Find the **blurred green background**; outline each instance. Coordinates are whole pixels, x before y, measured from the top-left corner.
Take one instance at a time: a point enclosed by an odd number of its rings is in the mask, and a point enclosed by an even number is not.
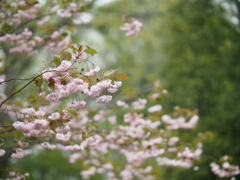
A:
[[[104,6],[97,6],[91,9],[86,15],[93,19],[88,25],[82,25],[74,28],[75,33],[73,35],[77,43],[83,41],[97,50],[101,54],[95,59],[105,67],[116,69],[127,74],[131,79],[124,82],[122,88],[127,87],[137,88],[137,92],[142,92],[152,86],[155,80],[160,79],[161,83],[169,93],[162,106],[170,112],[175,105],[185,108],[198,109],[200,118],[197,130],[203,133],[207,131],[209,135],[204,146],[204,154],[199,165],[199,171],[160,167],[162,174],[158,179],[165,180],[180,180],[184,179],[205,180],[221,179],[210,173],[209,163],[227,154],[234,158],[233,163],[240,164],[240,114],[240,27],[239,23],[240,17],[240,0],[138,0],[134,1],[124,0],[116,0]],[[31,158],[27,158],[19,162],[12,162],[13,165],[34,172],[47,171],[48,177],[57,177],[57,179],[80,179],[79,170],[76,166],[68,165],[64,155],[59,152],[46,151],[38,155],[38,162],[32,162]],[[124,24],[121,20],[123,13],[142,22],[144,27],[136,37],[125,37],[125,33],[120,31],[120,27]],[[6,70],[11,65],[11,71],[7,72],[7,78],[16,77],[18,72],[26,70],[30,67],[35,68],[26,58],[25,63],[19,62],[13,64],[14,56],[6,65]],[[47,176],[36,175],[35,179],[47,179]],[[50,163],[41,160],[48,159],[48,156],[52,158]],[[59,170],[48,170],[48,167],[54,167]],[[40,57],[48,56],[41,51]],[[13,83],[13,87],[18,86]],[[61,168],[64,163],[65,168]]]

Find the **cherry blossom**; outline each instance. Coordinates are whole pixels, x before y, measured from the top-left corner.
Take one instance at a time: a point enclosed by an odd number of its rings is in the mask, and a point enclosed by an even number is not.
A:
[[[119,28],[123,31],[126,31],[126,36],[136,36],[139,32],[140,30],[143,26],[144,25],[140,22],[136,20],[131,21],[133,22],[125,23],[123,27]]]
[[[111,102],[112,96],[108,95],[104,95],[96,99],[96,102],[99,103],[108,103],[110,100]]]

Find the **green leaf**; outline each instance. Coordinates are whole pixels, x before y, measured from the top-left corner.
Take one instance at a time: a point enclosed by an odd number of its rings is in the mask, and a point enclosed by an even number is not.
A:
[[[59,66],[61,62],[61,58],[60,55],[54,55],[53,60],[53,62],[57,65],[55,66]]]
[[[73,46],[69,46],[67,47],[73,50],[78,52],[78,49]]]
[[[77,74],[71,74],[69,75],[73,78],[79,78],[79,75]]]
[[[64,85],[68,84],[67,83],[67,79],[66,78],[62,78],[61,80],[61,84]]]
[[[108,79],[114,78],[117,71],[117,68],[116,70],[110,69],[112,70],[108,70],[108,71],[104,73],[104,78],[110,78]]]
[[[36,86],[37,87],[41,86],[44,80],[43,81],[42,77],[38,77],[40,78],[37,78],[34,82]]]
[[[69,118],[68,120],[62,120],[64,119],[60,120],[63,122],[61,123],[66,123],[70,122]]]
[[[4,34],[8,33],[12,33],[16,28],[15,27],[10,25],[6,23],[5,22],[2,26],[1,31],[1,33],[5,33]]]
[[[97,54],[99,53],[94,49],[88,48],[89,49],[85,49],[84,52],[85,52],[92,55]]]
[[[35,96],[31,95],[30,95],[27,97],[28,103],[29,101],[32,105],[36,100]]]
[[[81,6],[79,10],[79,12],[83,12],[88,10],[86,6]]]
[[[50,78],[48,82],[48,84],[49,88],[54,89],[55,83],[54,79],[52,78]]]
[[[66,59],[69,61],[72,59],[72,55],[70,51],[64,50],[63,52]]]
[[[49,125],[50,129],[54,131],[55,133],[56,131],[55,130],[58,126],[56,122],[57,121],[52,120],[54,121],[50,121]]]
[[[96,81],[88,77],[83,77],[81,78],[84,82],[89,83],[95,83]]]
[[[63,127],[64,125],[62,120],[56,120],[56,125],[57,123],[58,127]]]
[[[115,79],[120,80],[126,80],[130,79],[127,75],[123,73],[118,73],[120,74],[116,74],[114,77]]]

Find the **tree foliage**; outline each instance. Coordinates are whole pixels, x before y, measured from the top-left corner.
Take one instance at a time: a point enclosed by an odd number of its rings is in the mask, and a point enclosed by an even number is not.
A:
[[[178,168],[173,172],[177,174],[179,169],[191,169],[188,174],[179,177],[192,177],[193,170],[201,170],[196,176],[202,177],[211,169],[215,176],[230,178],[239,174],[239,166],[231,165],[232,157],[225,155],[219,160],[208,161],[206,166],[203,156],[203,146],[206,153],[218,157],[222,156],[226,148],[231,147],[231,142],[222,145],[222,152],[212,151],[221,141],[214,140],[216,145],[208,147],[210,141],[215,135],[221,137],[221,131],[211,127],[212,119],[218,117],[221,122],[230,116],[228,111],[231,100],[237,97],[235,82],[237,78],[237,61],[233,60],[226,62],[228,58],[237,56],[238,48],[232,41],[238,33],[237,29],[221,14],[225,11],[219,6],[210,1],[174,1],[150,3],[146,0],[128,2],[127,9],[125,1],[117,1],[101,8],[96,1],[89,0],[81,1],[74,0],[52,1],[21,0],[0,2],[1,16],[0,42],[2,42],[3,64],[0,86],[1,90],[0,109],[3,118],[0,131],[0,153],[2,165],[1,178],[30,179],[34,178],[45,179],[49,176],[60,177],[59,172],[63,171],[63,178],[76,178],[77,169],[82,179],[157,179],[162,178],[173,169],[157,170],[162,166]],[[204,131],[209,129],[215,132],[190,133],[188,129],[194,129],[199,119],[197,110],[184,109],[177,106],[172,110],[164,110],[162,104],[169,91],[173,94],[172,99],[167,98],[167,104],[177,103],[191,109],[198,108],[203,121],[208,129],[198,128]],[[101,46],[107,47],[107,51],[95,50],[94,45],[103,37]],[[151,86],[161,72],[168,91],[157,81]],[[109,70],[101,70],[99,64],[104,57]],[[28,166],[29,158],[35,158],[38,165]],[[95,16],[91,24],[87,24],[86,19]],[[128,87],[119,92],[122,82]],[[227,70],[234,64],[236,69],[230,72]],[[67,167],[58,163],[61,159]],[[141,87],[137,91],[130,87]],[[198,13],[200,8],[206,13]],[[8,166],[14,164],[18,169]],[[140,32],[144,25],[144,34]],[[118,92],[115,98],[111,95]],[[168,177],[176,179],[176,175]],[[232,133],[230,128],[226,133]],[[87,40],[87,44],[80,41]],[[215,82],[221,78],[222,82]],[[217,30],[224,27],[221,32]],[[68,160],[71,165],[66,165]],[[190,11],[190,7],[196,11]]]

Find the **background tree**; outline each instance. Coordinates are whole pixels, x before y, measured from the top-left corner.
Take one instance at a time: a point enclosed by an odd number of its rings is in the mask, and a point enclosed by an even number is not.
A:
[[[239,7],[239,1],[232,1],[232,4],[226,1],[217,2],[213,1],[183,1],[179,0],[175,1],[161,1],[148,3],[150,1],[130,2],[127,7],[123,1],[118,1],[110,6],[106,9],[114,15],[129,8],[134,10],[131,12],[144,23],[144,33],[140,33],[137,38],[128,39],[124,41],[121,36],[114,33],[112,29],[107,29],[105,24],[112,23],[118,25],[111,19],[102,18],[103,23],[99,21],[99,28],[102,33],[110,31],[111,36],[105,37],[110,47],[122,52],[116,55],[116,59],[121,59],[116,63],[121,67],[136,67],[130,71],[135,80],[134,84],[142,89],[155,78],[159,77],[171,95],[167,99],[164,104],[169,110],[175,105],[179,105],[182,107],[199,109],[201,119],[199,130],[203,132],[210,128],[212,133],[208,132],[214,140],[209,137],[209,142],[204,148],[208,154],[223,154],[228,153],[236,158],[240,147],[235,143],[239,141],[239,134],[237,128],[240,126],[238,121],[240,104],[235,100],[239,98],[239,60],[239,33],[238,26],[233,19],[240,16],[236,7]],[[206,165],[214,157],[206,156],[203,161],[200,167],[202,171],[195,173],[194,179],[214,179]],[[170,179],[169,174],[172,174],[172,179],[193,178],[191,170],[189,173],[184,172],[176,175],[176,170],[170,170],[166,172],[166,179]],[[122,43],[118,43],[120,39]]]
[[[200,160],[201,144],[196,144],[199,138],[194,139],[184,130],[174,131],[173,117],[175,122],[180,121],[180,126],[193,128],[196,124],[195,111],[190,111],[176,107],[172,117],[163,114],[172,110],[172,106],[176,104],[189,108],[197,108],[202,111],[201,116],[203,123],[199,129],[204,132],[207,128],[213,130],[213,134],[209,132],[199,135],[201,141],[208,140],[212,137],[216,136],[226,131],[212,128],[215,124],[215,118],[225,122],[225,118],[234,117],[226,104],[230,104],[238,95],[233,93],[239,88],[235,85],[237,74],[237,61],[227,61],[227,58],[236,56],[238,48],[231,42],[238,33],[235,26],[228,20],[229,11],[210,1],[184,1],[150,2],[146,0],[128,2],[122,1],[114,1],[108,6],[100,8],[90,1],[85,1],[86,6],[78,5],[73,1],[63,1],[59,3],[56,11],[51,8],[51,14],[44,14],[45,10],[52,6],[51,1],[45,2],[46,9],[38,12],[38,17],[26,23],[21,24],[15,29],[11,25],[12,17],[9,24],[2,24],[1,35],[5,38],[6,32],[20,30],[21,25],[30,25],[31,30],[35,30],[41,34],[48,51],[59,55],[55,56],[48,67],[48,61],[44,62],[46,71],[42,74],[33,79],[40,94],[49,87],[48,95],[41,95],[37,98],[28,95],[28,104],[20,103],[23,99],[16,97],[19,102],[14,104],[20,109],[16,114],[20,113],[23,119],[13,116],[13,125],[17,131],[13,133],[15,142],[11,139],[2,146],[8,149],[7,145],[19,147],[22,139],[34,143],[35,138],[23,136],[34,136],[28,128],[28,135],[21,127],[22,123],[27,127],[38,121],[39,117],[43,118],[44,130],[54,135],[40,139],[41,146],[45,148],[54,148],[42,140],[46,139],[50,142],[57,143],[64,141],[56,147],[68,153],[65,154],[74,162],[73,157],[77,158],[83,165],[81,172],[83,178],[88,179],[90,175],[102,173],[101,177],[97,175],[92,177],[105,178],[122,177],[149,178],[153,177],[171,179],[184,178],[188,179],[193,177],[193,171],[186,172],[164,168],[158,173],[152,160],[163,153],[168,158],[180,157],[180,161],[187,160],[186,164],[180,162],[179,167],[186,166],[193,167],[192,161],[199,161],[201,171],[196,174],[196,178],[213,178],[209,173],[209,163],[215,160],[212,156],[205,158],[207,160]],[[69,92],[64,92],[65,88],[73,87],[74,82],[91,84],[83,91],[78,88],[78,92],[89,96],[95,96],[94,85],[109,79],[115,80],[111,83],[105,82],[108,92],[113,92],[122,84],[114,81],[127,79],[126,75],[116,74],[116,70],[111,70],[102,75],[95,75],[99,68],[90,63],[95,68],[89,69],[88,65],[79,71],[73,71],[72,67],[77,61],[69,55],[70,51],[79,59],[83,51],[93,55],[96,51],[87,46],[83,50],[83,43],[74,46],[68,46],[71,42],[70,38],[74,38],[76,41],[89,40],[86,36],[92,37],[94,45],[99,39],[103,50],[99,50],[108,57],[105,64],[111,68],[117,66],[120,71],[127,71],[132,80],[126,83],[126,87],[137,87],[137,92],[131,91],[131,96],[127,96],[130,107],[127,112],[116,111],[120,108],[106,106],[103,111],[94,111],[90,101],[89,117],[83,117],[88,113],[79,110],[75,111],[68,109],[76,105],[72,102],[62,106],[57,106],[45,115],[39,115],[38,111],[41,105],[47,105],[49,101],[56,101],[56,93],[62,93],[61,97],[72,94],[75,90],[71,88]],[[119,29],[125,22],[134,23],[132,16],[144,22],[145,31],[138,36],[130,39],[125,38],[125,32],[119,35]],[[97,17],[92,24],[95,28],[87,29],[81,27],[76,29],[71,26],[72,22],[68,20],[68,16],[82,15],[87,9],[89,17]],[[222,139],[207,144],[206,153],[217,157],[230,152],[226,149],[232,146],[232,142],[222,145]],[[153,88],[149,86],[159,76],[171,94],[177,93],[173,98],[168,98],[164,106],[168,108],[166,112],[162,110],[160,105],[149,107],[153,102],[162,103],[162,97],[167,94],[157,82]],[[37,5],[37,1],[20,1],[19,8],[25,11]],[[114,156],[105,153],[105,143],[114,148],[118,147],[120,151]],[[53,165],[41,160],[42,166],[38,166],[45,175],[44,165],[54,166],[54,156],[45,151],[37,157],[45,154],[53,158]],[[172,145],[171,138],[183,134],[177,148],[168,147]],[[42,21],[49,15],[51,20],[43,22],[44,26],[36,26],[28,23],[33,23],[41,17]],[[159,157],[155,159],[158,165],[167,165],[169,160]],[[75,121],[81,121],[86,118],[79,130],[75,128]],[[71,120],[65,119],[66,107],[71,116]],[[144,98],[150,93],[148,97],[148,110],[144,109],[147,100],[138,98]],[[59,44],[63,44],[69,49],[61,54],[62,46]],[[10,9],[19,5],[3,3]],[[183,116],[192,123],[181,123]],[[109,125],[103,117],[107,117],[110,124],[116,124],[115,128]],[[82,23],[81,19],[73,19],[74,24]],[[105,96],[95,101],[108,101]],[[17,156],[18,149],[15,148],[12,156]],[[236,69],[230,72],[228,70],[234,64]],[[231,110],[238,110],[238,106],[230,106]],[[31,40],[38,41],[34,37],[26,43],[34,44]],[[43,81],[47,82],[47,87],[41,87]],[[33,55],[37,52],[32,50],[27,55]],[[63,72],[50,72],[64,68]],[[230,138],[232,128],[228,128],[228,134]],[[222,147],[222,152],[212,149]],[[80,99],[75,93],[72,99]],[[218,86],[221,78],[223,87]],[[62,103],[70,102],[67,97]],[[117,115],[118,121],[110,116]],[[69,142],[65,142],[67,137],[72,138]],[[9,47],[5,46],[3,51],[8,51]],[[121,14],[127,14],[122,17],[122,23],[120,19]],[[111,137],[111,133],[120,135]],[[69,177],[65,170],[64,177]],[[163,126],[158,127],[160,120]],[[151,94],[152,90],[159,94]],[[82,141],[79,148],[78,140]],[[138,22],[138,28],[143,26]],[[3,37],[1,41],[8,42]],[[82,135],[79,140],[76,135]],[[160,138],[157,143],[154,138]],[[12,163],[21,167],[17,162]],[[231,152],[237,151],[239,146]],[[98,87],[102,90],[103,84]],[[9,120],[5,119],[10,127]],[[67,132],[71,126],[72,131]],[[23,31],[28,34],[28,29]],[[52,60],[50,56],[45,58]],[[103,62],[100,56],[99,62]],[[49,172],[53,175],[57,172]],[[41,47],[42,43],[36,45]],[[232,98],[227,97],[234,94]],[[12,73],[8,73],[9,78]],[[12,88],[18,86],[14,84]],[[121,93],[130,91],[125,90]],[[119,98],[124,95],[120,94]]]

